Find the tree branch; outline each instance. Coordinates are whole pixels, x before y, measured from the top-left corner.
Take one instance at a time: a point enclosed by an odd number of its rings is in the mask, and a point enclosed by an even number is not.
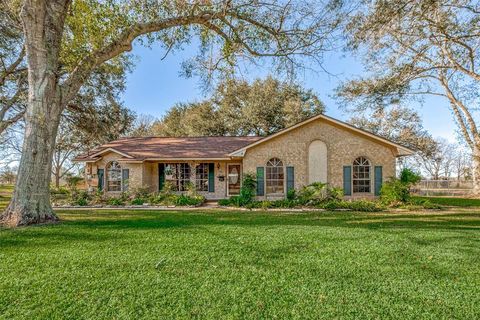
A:
[[[169,28],[189,25],[194,24],[200,24],[213,19],[222,13],[216,13],[207,12],[197,15],[189,15],[166,19],[161,21],[146,23],[140,23],[133,26],[121,34],[118,39],[114,40],[111,44],[101,49],[94,52],[83,59],[80,62],[67,79],[61,86],[62,96],[62,104],[64,104],[72,99],[91,72],[96,67],[112,58],[132,49],[132,42],[139,36],[154,32],[158,32]]]

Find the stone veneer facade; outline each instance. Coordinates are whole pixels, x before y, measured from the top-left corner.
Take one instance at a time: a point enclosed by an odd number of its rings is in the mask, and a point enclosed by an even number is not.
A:
[[[215,192],[200,192],[210,199],[219,199],[227,197],[227,163],[242,163],[244,173],[255,173],[258,167],[265,166],[269,159],[276,157],[283,161],[283,166],[294,166],[294,187],[298,189],[308,184],[308,152],[310,143],[316,140],[323,141],[327,147],[327,171],[328,183],[333,186],[343,188],[343,166],[351,166],[356,158],[362,156],[367,158],[370,162],[372,170],[371,179],[372,190],[371,194],[352,194],[353,197],[357,196],[366,197],[373,196],[373,166],[382,166],[383,174],[383,182],[395,175],[396,149],[392,146],[370,137],[357,133],[350,129],[322,119],[317,119],[257,145],[247,149],[242,159],[227,161],[215,161]],[[122,167],[129,170],[129,188],[148,187],[152,193],[158,190],[158,162],[131,163],[118,161]],[[120,159],[122,157],[113,152],[108,152],[100,160],[94,163],[87,163],[87,185],[93,188],[97,186],[97,168],[105,169],[109,162]],[[214,161],[182,161],[190,163],[191,169],[191,181],[195,184],[195,175],[194,170],[195,164]],[[226,177],[221,181],[220,176]]]

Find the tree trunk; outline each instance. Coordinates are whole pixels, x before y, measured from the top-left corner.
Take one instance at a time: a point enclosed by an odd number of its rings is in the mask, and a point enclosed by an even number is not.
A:
[[[55,169],[55,187],[58,189],[60,186],[60,169],[56,168]]]
[[[52,158],[56,134],[60,117],[58,111],[53,113],[46,110],[51,109],[58,109],[57,105],[53,108],[52,92],[43,94],[39,99],[29,102],[28,111],[26,115],[26,126],[24,142],[14,193],[10,203],[2,217],[4,223],[11,226],[16,226],[33,224],[38,223],[53,222],[57,220],[50,204],[50,196],[49,187],[51,179],[51,168]]]
[[[480,197],[480,144],[479,146],[475,145],[473,149],[472,156],[472,163],[473,183],[473,193],[476,197]]]
[[[66,12],[69,4],[69,0],[26,0],[23,6],[21,15],[24,29],[28,72],[28,103],[25,115],[25,132],[24,141],[14,193],[10,203],[0,220],[10,226],[16,226],[57,221],[58,219],[51,207],[49,187],[51,179],[51,169],[56,136],[62,111],[62,103],[57,74],[59,62],[59,55]]]

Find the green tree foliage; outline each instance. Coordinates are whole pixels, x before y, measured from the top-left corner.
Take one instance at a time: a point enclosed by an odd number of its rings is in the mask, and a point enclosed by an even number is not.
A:
[[[147,135],[176,136],[242,135],[268,135],[325,111],[324,105],[312,91],[303,89],[299,85],[283,82],[268,76],[265,80],[258,79],[250,83],[245,81],[229,79],[219,84],[211,99],[195,103],[178,104],[171,108],[161,120],[153,124]]]
[[[64,120],[72,122],[74,130],[82,130],[84,134],[95,136],[93,143],[110,139],[123,129],[118,126],[124,126],[126,118],[131,118],[131,113],[121,105],[119,95],[125,90],[125,76],[132,66],[131,58],[127,55],[123,55],[94,69],[72,101],[69,102],[63,114]],[[0,58],[2,62],[0,66],[0,135],[6,135],[5,131],[10,128],[23,118],[27,102],[27,92],[28,88],[26,59],[24,45],[24,37],[20,17],[21,1],[0,1]],[[62,59],[66,65],[73,62],[79,54],[78,43],[86,40],[79,37],[66,42],[63,52]],[[81,5],[82,1],[76,1],[74,6]],[[123,119],[116,118],[117,115],[123,115]],[[74,23],[80,27],[80,20]]]

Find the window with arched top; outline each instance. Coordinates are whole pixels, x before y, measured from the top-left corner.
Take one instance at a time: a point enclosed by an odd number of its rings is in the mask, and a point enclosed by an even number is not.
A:
[[[280,159],[276,158],[272,158],[267,162],[266,167],[266,178],[265,176],[266,184],[266,194],[284,194],[284,168],[283,163]]]
[[[371,166],[370,162],[367,158],[363,157],[359,157],[354,160],[353,165],[353,174],[352,178],[353,186],[353,193],[371,193]]]
[[[119,163],[115,161],[111,161],[106,167],[107,175],[106,174],[107,182],[106,180],[107,191],[122,191],[122,169]]]

